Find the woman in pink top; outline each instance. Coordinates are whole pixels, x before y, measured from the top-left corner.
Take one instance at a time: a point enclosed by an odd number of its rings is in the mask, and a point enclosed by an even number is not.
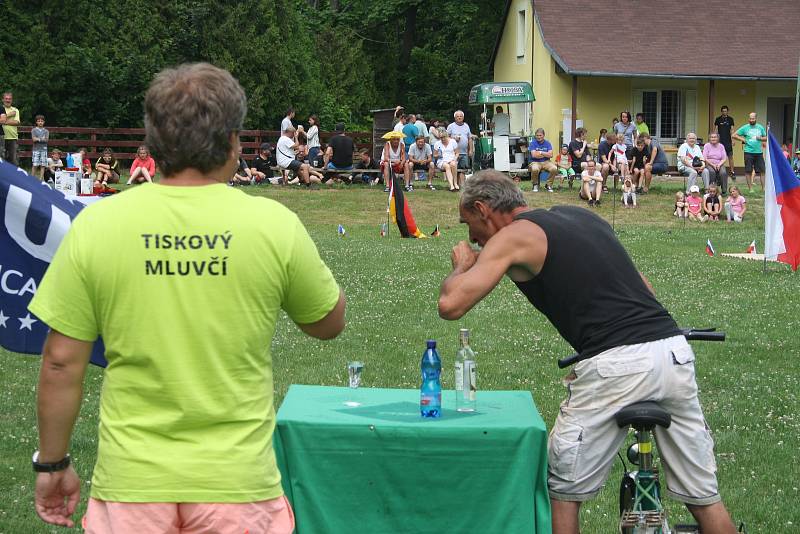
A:
[[[130,177],[126,184],[128,185],[135,183],[152,182],[156,171],[154,159],[149,154],[149,152],[146,146],[142,145],[137,149],[137,156],[134,160],[130,170]]]
[[[738,187],[732,186],[730,189],[730,195],[726,200],[724,205],[726,214],[727,222],[742,222],[745,213],[747,208],[746,203],[746,199],[739,192]]]
[[[702,153],[706,163],[706,167],[705,171],[708,175],[707,183],[720,185],[722,194],[726,194],[728,177],[726,167],[728,158],[725,147],[719,141],[719,133],[711,133],[709,136],[709,142],[704,145]]]

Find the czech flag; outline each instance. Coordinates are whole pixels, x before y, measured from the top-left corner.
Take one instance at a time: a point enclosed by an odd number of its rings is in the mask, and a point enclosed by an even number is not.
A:
[[[392,219],[397,225],[402,237],[427,238],[417,227],[407,201],[405,198],[398,178],[394,176],[391,182],[388,201],[390,214]]]
[[[789,264],[796,271],[800,262],[800,179],[793,173],[789,162],[783,155],[781,146],[771,133],[768,133],[768,140],[766,154],[765,193],[765,258]]]
[[[715,256],[715,251],[710,241],[710,239],[707,239],[706,249],[706,253],[711,257]]]
[[[757,254],[756,247],[756,243],[754,239],[748,247],[746,252],[750,254]]]

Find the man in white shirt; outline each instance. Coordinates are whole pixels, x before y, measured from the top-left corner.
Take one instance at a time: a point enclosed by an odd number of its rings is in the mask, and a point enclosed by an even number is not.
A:
[[[503,107],[498,105],[496,108],[492,121],[494,135],[499,136],[506,136],[510,135],[510,118],[508,114],[503,111]]]
[[[458,109],[454,114],[454,122],[449,124],[447,128],[448,133],[458,144],[458,149],[459,153],[458,160],[458,167],[459,171],[457,185],[463,184],[464,174],[463,170],[469,169],[469,160],[473,155],[474,150],[470,127],[464,121],[464,112]]]
[[[287,111],[286,114],[281,123],[281,132],[285,132],[290,127],[295,130],[292,120],[295,115],[294,109],[290,107]]]
[[[280,138],[277,143],[276,152],[277,163],[284,171],[289,170],[295,173],[296,179],[288,183],[294,184],[300,182],[307,184],[320,182],[319,178],[315,176],[311,176],[309,172],[309,165],[301,162],[296,159],[296,150],[299,145],[295,141],[295,128],[289,124],[287,129],[283,130]]]

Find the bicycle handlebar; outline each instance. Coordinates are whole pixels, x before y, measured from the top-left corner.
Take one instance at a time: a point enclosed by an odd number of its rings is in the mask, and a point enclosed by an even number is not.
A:
[[[716,331],[716,328],[698,329],[686,328],[682,328],[681,333],[687,340],[698,341],[716,341],[720,342],[726,340],[726,333]],[[558,367],[562,369],[588,358],[578,353],[575,353],[567,357],[558,360]]]

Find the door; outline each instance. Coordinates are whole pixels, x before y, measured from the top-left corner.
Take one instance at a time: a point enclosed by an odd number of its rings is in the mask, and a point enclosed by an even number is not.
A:
[[[767,97],[767,121],[770,125],[771,132],[779,143],[784,143],[791,144],[792,140],[792,129],[794,118],[794,99],[789,97]]]

